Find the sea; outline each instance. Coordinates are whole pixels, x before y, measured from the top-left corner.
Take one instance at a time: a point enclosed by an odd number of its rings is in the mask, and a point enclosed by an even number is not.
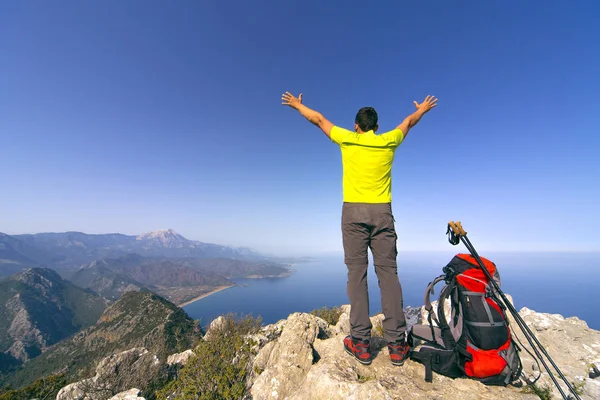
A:
[[[524,307],[540,312],[560,314],[566,317],[576,316],[586,322],[590,328],[600,330],[600,284],[600,253],[528,253],[500,252],[480,255],[491,260],[497,265],[501,278],[503,291],[512,296],[517,311]],[[260,316],[265,325],[287,318],[293,312],[308,312],[325,306],[329,307],[349,304],[346,292],[347,270],[341,254],[293,265],[294,273],[290,276],[283,278],[251,279],[235,279],[235,286],[199,300],[184,307],[188,315],[206,326],[216,317],[230,313],[240,316]],[[442,269],[456,254],[447,252],[413,252],[398,254],[398,273],[403,290],[404,306],[423,306],[425,288],[429,282],[442,273]],[[381,312],[381,301],[377,277],[372,262],[369,266],[368,281],[371,315]],[[440,284],[435,294],[434,299],[439,295]]]

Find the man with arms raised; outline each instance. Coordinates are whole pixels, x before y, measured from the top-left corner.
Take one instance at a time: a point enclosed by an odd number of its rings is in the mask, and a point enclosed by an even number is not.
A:
[[[437,98],[428,95],[422,103],[413,102],[417,110],[393,130],[379,135],[375,134],[378,128],[378,115],[372,107],[361,108],[355,117],[354,132],[335,126],[320,113],[302,105],[302,93],[297,98],[287,91],[282,97],[282,104],[297,110],[309,121],[320,128],[327,136],[341,147],[343,170],[343,192],[342,229],[344,256],[348,271],[347,293],[351,304],[350,320],[351,334],[344,339],[345,350],[363,364],[371,364],[370,341],[372,325],[369,316],[369,304],[367,283],[368,247],[372,252],[380,289],[382,309],[384,314],[383,327],[392,364],[401,366],[407,358],[409,347],[405,340],[406,323],[403,308],[402,290],[397,273],[397,238],[391,204],[391,174],[395,151],[422,116],[437,105]]]

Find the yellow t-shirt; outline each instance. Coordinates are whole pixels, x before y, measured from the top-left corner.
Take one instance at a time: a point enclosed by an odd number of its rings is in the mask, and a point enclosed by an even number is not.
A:
[[[391,172],[396,149],[402,142],[404,138],[403,131],[396,129],[379,135],[375,134],[372,130],[364,133],[357,133],[335,126],[331,130],[330,137],[332,141],[340,145],[343,167],[343,201],[355,203],[390,203],[392,198]]]

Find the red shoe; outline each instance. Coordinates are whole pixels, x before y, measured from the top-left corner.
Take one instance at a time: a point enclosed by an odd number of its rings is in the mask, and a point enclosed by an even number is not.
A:
[[[403,366],[404,362],[408,357],[410,346],[404,341],[399,341],[395,342],[389,342],[387,344],[392,364],[396,366]]]
[[[351,336],[347,336],[344,340],[344,347],[346,352],[351,355],[362,364],[366,365],[370,365],[372,361],[372,357],[370,351],[370,342],[367,340],[363,340],[352,338]]]

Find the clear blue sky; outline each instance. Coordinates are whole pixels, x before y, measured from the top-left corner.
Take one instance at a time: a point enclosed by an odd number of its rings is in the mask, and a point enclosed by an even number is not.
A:
[[[600,250],[600,142],[598,138],[600,79],[600,2],[545,2],[419,2],[132,1],[78,2],[13,1],[0,3],[0,230],[9,234],[74,230],[92,233],[119,232],[133,234],[170,227],[191,239],[245,246],[276,253],[341,251],[341,157],[338,147],[294,111],[281,105],[281,92],[304,93],[304,102],[337,124],[351,129],[357,109],[369,105],[379,110],[381,132],[395,127],[428,93],[439,97],[439,106],[426,116],[397,151],[393,175],[393,203],[401,250],[448,249],[444,234],[447,220],[462,220],[478,248],[500,250]]]

